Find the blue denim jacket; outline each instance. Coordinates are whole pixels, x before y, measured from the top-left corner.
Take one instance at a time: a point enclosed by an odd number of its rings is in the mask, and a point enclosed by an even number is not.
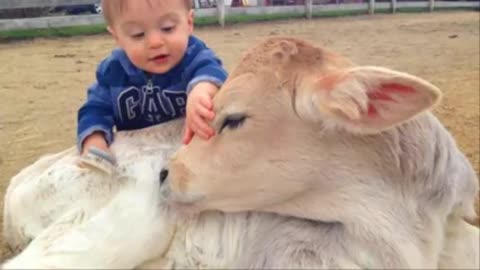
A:
[[[78,112],[77,144],[80,150],[85,138],[94,132],[100,131],[105,133],[108,145],[113,141],[113,127],[117,130],[128,130],[139,129],[151,126],[167,121],[184,116],[185,112],[187,93],[199,82],[208,81],[220,87],[226,79],[227,73],[222,66],[221,60],[198,38],[190,36],[187,50],[180,63],[165,74],[149,74],[139,69],[132,64],[123,50],[119,49],[114,50],[111,55],[102,61],[99,65],[96,73],[97,81],[88,89],[87,100]]]

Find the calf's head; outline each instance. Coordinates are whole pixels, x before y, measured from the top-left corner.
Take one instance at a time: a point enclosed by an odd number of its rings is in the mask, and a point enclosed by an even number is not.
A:
[[[168,174],[164,172],[162,178],[164,182],[162,193],[171,202],[198,210],[215,209],[226,211],[256,210],[287,201],[315,188],[320,188],[326,192],[346,183],[344,178],[361,170],[373,169],[369,165],[374,155],[367,145],[361,143],[364,138],[375,136],[404,122],[434,105],[440,99],[440,92],[432,84],[413,76],[380,67],[356,66],[346,59],[331,52],[303,41],[289,38],[274,38],[262,42],[248,51],[214,99],[215,118],[211,123],[217,134],[208,141],[194,138],[190,144],[179,149],[169,163]]]

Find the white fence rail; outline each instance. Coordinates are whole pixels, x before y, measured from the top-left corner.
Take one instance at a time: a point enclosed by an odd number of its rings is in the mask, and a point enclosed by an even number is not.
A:
[[[237,14],[253,15],[264,14],[276,14],[289,13],[304,14],[306,18],[311,18],[313,13],[338,10],[347,11],[353,11],[364,10],[370,14],[375,13],[375,9],[390,9],[393,14],[397,8],[424,8],[432,12],[435,8],[475,8],[480,9],[480,1],[458,1],[453,2],[429,0],[425,1],[399,2],[396,0],[391,0],[391,2],[381,2],[375,3],[375,0],[369,0],[365,3],[341,4],[331,4],[313,5],[311,0],[305,0],[305,5],[269,6],[231,7],[225,5],[225,0],[217,0],[217,8],[204,8],[195,10],[195,17],[217,16],[220,25],[224,25],[227,16]],[[0,20],[0,30],[29,29],[84,25],[100,24],[104,22],[102,15],[79,15],[77,16],[51,16],[35,18],[9,19]],[[99,2],[95,0],[0,0],[0,10],[36,7],[47,7],[65,5],[92,4]]]
[[[11,9],[23,8],[42,7],[50,7],[63,5],[67,6],[68,5],[91,4],[95,4],[99,2],[98,0],[0,0],[0,10]]]

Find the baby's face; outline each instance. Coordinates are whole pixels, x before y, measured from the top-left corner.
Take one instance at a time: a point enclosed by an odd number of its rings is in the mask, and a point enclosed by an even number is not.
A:
[[[167,72],[181,61],[184,55],[188,45],[188,39],[193,30],[193,11],[187,9],[184,4],[184,1],[174,0],[129,0],[126,10],[119,14],[114,19],[113,24],[109,28],[116,40],[119,46],[123,48],[134,65],[143,70],[153,73],[163,73]]]

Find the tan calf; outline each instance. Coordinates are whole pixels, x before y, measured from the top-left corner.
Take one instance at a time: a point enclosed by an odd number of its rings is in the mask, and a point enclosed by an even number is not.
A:
[[[464,217],[474,215],[473,202],[478,190],[476,175],[464,155],[460,152],[450,134],[428,110],[440,100],[441,93],[435,86],[415,76],[379,67],[356,66],[347,59],[303,41],[290,38],[273,38],[259,44],[247,52],[214,100],[216,117],[212,123],[218,134],[208,141],[196,139],[178,151],[163,174],[165,182],[161,193],[173,205],[179,208],[197,211],[212,209],[228,212],[249,211],[262,211],[326,222],[337,228],[337,241],[350,245],[351,259],[361,267],[386,268],[437,268],[445,243],[447,217],[455,216],[455,222]],[[472,255],[466,265],[478,264],[478,258]],[[336,258],[331,265],[342,266]]]

